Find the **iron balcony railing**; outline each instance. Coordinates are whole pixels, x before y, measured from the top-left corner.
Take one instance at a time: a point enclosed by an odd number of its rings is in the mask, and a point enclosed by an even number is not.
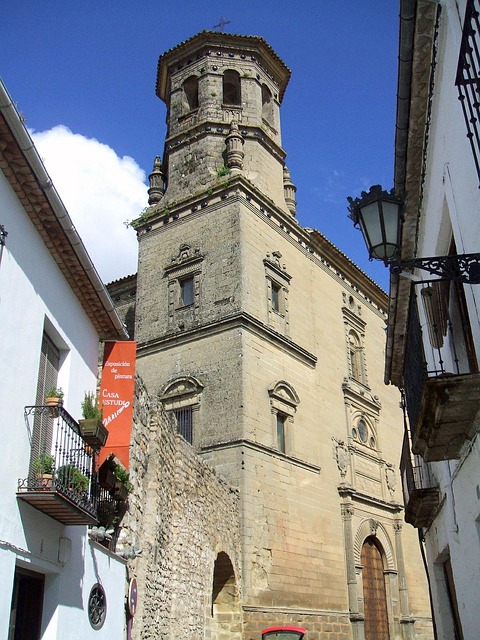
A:
[[[412,285],[404,364],[404,384],[407,411],[413,438],[419,417],[423,392],[427,379],[446,376],[456,376],[478,372],[462,284],[436,280]]]
[[[61,406],[25,406],[24,415],[31,445],[29,469],[27,477],[19,479],[17,497],[39,510],[64,524],[75,525],[98,525],[114,532],[101,542],[114,551],[120,523],[128,507],[127,498],[129,489],[118,481],[107,460],[99,467],[97,456],[100,449],[92,447],[90,437],[82,437],[79,425],[71,415]]]
[[[53,407],[41,405],[25,407],[24,414],[31,444],[31,450],[28,477],[19,479],[18,486],[19,492],[55,491],[66,497],[72,504],[76,505],[96,519],[96,503],[94,473],[95,466],[94,461],[96,451],[83,440],[78,423],[62,406]]]
[[[400,464],[400,469],[405,508],[405,520],[417,528],[429,527],[433,521],[440,505],[440,493],[438,483],[435,477],[431,472],[429,464],[423,462],[419,456],[412,457],[408,435],[405,433]]]
[[[413,461],[408,443],[405,437],[400,464],[400,471],[403,482],[403,487],[405,504],[407,504],[414,491],[421,489],[430,489],[438,486],[438,482],[431,472],[429,464],[424,462],[419,456],[413,456]]]

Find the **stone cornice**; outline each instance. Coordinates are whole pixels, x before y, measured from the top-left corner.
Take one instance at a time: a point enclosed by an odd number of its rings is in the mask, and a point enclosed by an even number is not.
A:
[[[200,450],[200,454],[224,449],[243,448],[252,450],[284,461],[288,463],[302,468],[313,473],[320,474],[321,469],[318,465],[314,465],[305,461],[281,452],[275,449],[248,439],[237,439],[203,447]]]
[[[251,315],[244,313],[237,313],[220,320],[184,331],[167,334],[160,338],[138,344],[137,355],[139,359],[148,355],[164,351],[173,347],[185,344],[235,329],[241,328],[250,332],[267,341],[281,350],[312,368],[316,367],[317,357],[289,339],[265,325]]]
[[[158,62],[157,73],[156,94],[160,99],[165,100],[168,93],[168,82],[170,74],[174,67],[180,65],[185,66],[197,60],[197,56],[209,58],[211,46],[218,52],[227,54],[234,52],[247,54],[251,57],[253,53],[257,57],[254,61],[276,82],[279,88],[279,98],[281,102],[291,74],[290,70],[267,42],[262,37],[238,35],[214,31],[202,31],[161,55]]]
[[[169,225],[184,223],[193,217],[201,216],[234,202],[241,202],[300,250],[304,252],[307,257],[315,262],[331,276],[370,306],[379,315],[386,316],[388,298],[385,292],[342,252],[317,230],[302,227],[290,213],[279,208],[244,176],[238,173],[221,181],[212,188],[192,195],[175,202],[169,202],[167,207],[161,202],[147,210],[144,215],[133,223],[137,231],[140,241],[145,234],[164,233]]]
[[[390,512],[393,514],[399,513],[403,510],[403,506],[399,503],[391,501],[387,501],[361,492],[346,484],[342,484],[337,487],[339,495],[343,497],[350,497],[354,504],[362,503],[371,507],[376,507]]]

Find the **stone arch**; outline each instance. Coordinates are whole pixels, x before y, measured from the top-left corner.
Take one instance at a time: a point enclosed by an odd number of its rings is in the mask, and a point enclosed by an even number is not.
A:
[[[386,570],[395,571],[395,562],[392,544],[384,526],[373,518],[363,520],[357,529],[354,544],[354,550],[355,566],[361,566],[361,554],[363,544],[368,537],[376,538],[383,551]]]
[[[242,636],[241,629],[241,614],[239,593],[236,576],[233,565],[227,553],[220,551],[215,560],[213,570],[211,598],[211,614],[209,628],[211,640],[220,640],[226,637],[236,640],[240,640]]]
[[[164,388],[160,396],[162,400],[168,397],[183,395],[191,395],[201,393],[204,387],[202,383],[196,378],[189,376],[180,376],[169,382]]]

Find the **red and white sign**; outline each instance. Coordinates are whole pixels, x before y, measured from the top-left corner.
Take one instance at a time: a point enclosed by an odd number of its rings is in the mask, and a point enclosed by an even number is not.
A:
[[[100,465],[112,452],[128,470],[129,466],[129,453],[133,408],[135,379],[136,342],[123,341],[121,342],[106,342],[105,345],[99,403],[102,408],[102,420],[109,433],[106,445],[102,448],[99,458]]]

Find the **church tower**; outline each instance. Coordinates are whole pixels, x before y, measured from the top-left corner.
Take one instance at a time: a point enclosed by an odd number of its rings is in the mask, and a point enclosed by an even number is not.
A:
[[[319,232],[301,227],[296,218],[295,191],[281,144],[280,107],[291,72],[263,38],[204,31],[160,56],[156,91],[167,107],[167,135],[162,159],[157,156],[150,179],[149,206],[134,224],[139,240],[135,328],[138,351],[137,368],[148,389],[176,419],[179,431],[199,456],[240,493],[241,575],[242,628],[231,638],[258,638],[260,629],[275,624],[296,624],[307,627],[312,637],[359,638],[368,637],[401,638],[429,637],[428,602],[415,531],[403,522],[397,467],[404,428],[397,393],[383,384],[383,354],[387,296]]]

